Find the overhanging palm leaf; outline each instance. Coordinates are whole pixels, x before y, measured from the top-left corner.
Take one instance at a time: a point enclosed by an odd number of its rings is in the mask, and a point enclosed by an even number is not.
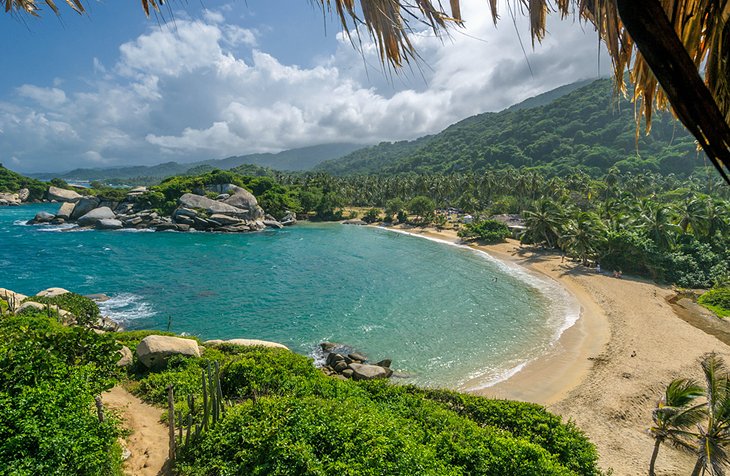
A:
[[[714,476],[723,476],[730,460],[726,449],[730,442],[730,382],[727,369],[722,358],[714,353],[708,353],[703,359],[701,364],[706,382],[706,404],[707,420],[705,425],[698,425],[697,454],[697,462],[691,476],[698,476],[707,471]]]

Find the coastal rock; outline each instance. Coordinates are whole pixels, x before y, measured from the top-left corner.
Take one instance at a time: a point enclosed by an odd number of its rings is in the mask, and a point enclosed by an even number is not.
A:
[[[75,220],[85,215],[99,206],[100,202],[98,198],[94,197],[84,197],[79,200],[76,204],[70,216],[71,219]]]
[[[225,193],[223,194],[219,194],[216,198],[216,200],[220,200],[221,201],[226,199],[230,197],[230,194]]]
[[[27,298],[27,296],[13,291],[5,288],[0,288],[0,298],[12,306],[18,306],[21,302]]]
[[[173,218],[174,222],[180,224],[184,224],[190,226],[194,225],[195,223],[194,219],[188,216],[182,215],[178,215]]]
[[[59,296],[71,292],[65,289],[57,287],[53,287],[40,291],[35,295],[39,297],[51,298]]]
[[[365,362],[368,360],[367,357],[359,353],[355,352],[347,354],[349,355],[347,356],[354,361]]]
[[[247,210],[249,218],[254,220],[264,218],[264,210],[259,206],[256,197],[248,191],[240,187],[233,185],[229,185],[228,191],[232,195],[223,202],[238,208]]]
[[[219,339],[215,340],[210,340],[203,343],[206,345],[213,346],[217,346],[223,344],[242,346],[248,347],[253,346],[260,346],[272,348],[279,348],[289,350],[285,345],[278,343],[274,342],[255,339],[236,339],[222,340]]]
[[[236,225],[244,223],[241,219],[222,214],[217,213],[210,216],[210,220],[214,220],[222,225]]]
[[[20,205],[21,201],[19,194],[15,193],[0,193],[0,204],[5,205]]]
[[[75,208],[76,204],[72,202],[63,202],[56,214],[56,218],[61,218],[65,220],[69,220]]]
[[[263,224],[268,227],[280,229],[284,226],[279,222],[275,220],[265,220],[264,219]]]
[[[28,200],[30,196],[30,192],[28,188],[23,188],[19,190],[18,195],[19,198],[21,202],[24,202]]]
[[[186,193],[179,198],[179,203],[186,208],[203,209],[212,214],[219,213],[230,215],[242,215],[247,213],[247,211],[228,204],[224,202],[219,202],[206,197],[189,193]]]
[[[367,380],[383,378],[387,378],[393,373],[390,369],[374,365],[352,363],[348,367],[353,371],[352,378],[355,380]]]
[[[349,219],[343,221],[342,224],[349,225],[367,225],[367,223],[362,220],[358,219]]]
[[[295,214],[291,212],[287,212],[285,216],[281,219],[281,224],[285,226],[290,226],[296,224],[297,222]]]
[[[326,361],[326,365],[327,365],[334,368],[338,362],[345,362],[345,358],[341,354],[335,353],[331,353],[327,355]],[[347,366],[347,362],[345,366],[346,368]]]
[[[200,357],[200,351],[195,340],[176,337],[155,335],[151,335],[144,338],[139,344],[136,349],[136,354],[139,360],[147,367],[151,369],[160,369],[165,366],[169,357],[175,355],[182,355],[194,357]]]
[[[194,210],[186,208],[177,208],[173,213],[173,218],[176,218],[181,216],[185,216],[190,218],[194,218],[197,217],[197,212]]]
[[[122,346],[118,353],[120,357],[116,364],[117,367],[125,367],[131,365],[133,361],[133,355],[130,349],[126,346]]]
[[[84,215],[78,219],[78,224],[81,226],[95,226],[100,220],[109,219],[115,219],[115,215],[111,209],[107,207],[101,207],[92,210]]]
[[[59,188],[54,186],[50,186],[47,193],[47,196],[50,201],[56,200],[58,202],[75,202],[79,201],[83,197],[75,191]]]
[[[55,217],[50,223],[54,225],[60,225],[65,223],[67,221],[63,218]]]
[[[390,368],[392,364],[392,360],[390,359],[384,359],[374,364],[381,367]]]
[[[43,212],[38,212],[35,216],[33,220],[30,221],[33,223],[47,223],[54,219],[56,217],[52,214],[47,212],[41,211]]]
[[[114,230],[123,228],[123,225],[121,221],[116,219],[100,219],[96,224],[96,228],[102,230]]]

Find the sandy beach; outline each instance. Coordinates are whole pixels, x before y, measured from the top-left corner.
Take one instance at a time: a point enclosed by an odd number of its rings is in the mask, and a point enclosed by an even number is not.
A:
[[[520,247],[518,241],[510,240],[503,244],[484,246],[471,245],[501,260],[519,265],[558,282],[580,302],[582,318],[564,333],[549,354],[538,359],[509,379],[478,392],[486,396],[536,402],[576,423],[596,445],[600,456],[600,466],[605,470],[612,469],[615,475],[646,475],[654,441],[647,431],[651,423],[651,413],[668,382],[677,377],[700,377],[699,359],[704,354],[713,350],[730,362],[730,347],[717,337],[694,326],[678,315],[668,300],[676,294],[670,287],[660,286],[648,280],[629,276],[618,279],[606,272],[599,274],[554,254],[538,253]],[[695,458],[664,444],[657,459],[657,475],[687,475],[692,471]],[[452,242],[460,241],[453,230],[409,228],[402,231]]]

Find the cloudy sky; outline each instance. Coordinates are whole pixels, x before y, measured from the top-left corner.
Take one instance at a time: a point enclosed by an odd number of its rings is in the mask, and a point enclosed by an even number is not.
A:
[[[552,16],[548,38],[532,50],[527,23],[518,17],[515,25],[505,6],[497,28],[490,20],[485,0],[466,0],[462,8],[466,28],[454,30],[450,38],[438,39],[429,31],[416,32],[414,41],[423,60],[416,68],[394,75],[382,70],[371,43],[364,42],[362,54],[354,49],[335,22],[305,0],[275,1],[268,0],[207,1],[195,5],[175,3],[163,22],[146,18],[136,2],[94,2],[88,15],[78,16],[66,7],[59,19],[46,10],[41,20],[3,15],[0,37],[7,47],[0,59],[4,79],[0,88],[0,162],[20,172],[61,171],[79,167],[102,167],[124,165],[149,165],[169,161],[185,162],[335,142],[371,144],[383,141],[410,139],[438,131],[463,118],[486,111],[496,111],[534,95],[577,80],[609,74],[608,62],[602,54],[599,65],[597,37],[590,26]],[[520,37],[527,52],[527,61],[520,47]]]

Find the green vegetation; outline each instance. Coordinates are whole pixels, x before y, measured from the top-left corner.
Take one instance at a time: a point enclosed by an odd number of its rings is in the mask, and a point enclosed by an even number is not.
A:
[[[580,170],[597,177],[615,166],[623,173],[659,172],[687,176],[704,163],[697,155],[693,137],[668,113],[657,113],[653,116],[651,135],[640,134],[637,145],[633,104],[622,98],[616,100],[610,79],[603,79],[591,83],[543,105],[541,101],[532,101],[524,107],[516,106],[497,113],[484,113],[463,120],[434,135],[408,142],[384,143],[357,151],[347,156],[320,164],[316,169],[337,175],[360,174],[396,174],[407,173],[430,174],[477,173],[509,167],[524,167],[549,176],[564,176]]]
[[[462,238],[471,239],[477,239],[486,243],[499,243],[511,235],[506,225],[501,222],[493,220],[482,220],[467,224],[458,231],[458,236]]]
[[[431,198],[421,195],[413,198],[407,203],[406,208],[411,214],[416,215],[416,221],[423,224],[426,224],[431,222],[434,216],[434,211],[436,207],[435,203]]]
[[[33,315],[20,317],[0,316],[0,474],[25,475],[121,475],[121,451],[116,442],[119,433],[118,422],[109,414],[103,423],[99,421],[94,409],[94,397],[112,386],[118,377],[116,364],[118,345],[111,334],[99,335],[80,327],[64,327],[40,311]]]
[[[43,182],[21,175],[6,168],[0,164],[0,192],[16,193],[23,188],[27,188],[30,192],[29,198],[33,200],[38,200],[43,198],[43,196],[48,188],[48,185]]]
[[[537,405],[514,402],[493,401],[449,391],[426,390],[411,386],[395,386],[383,381],[341,381],[324,375],[305,357],[279,349],[223,346],[217,349],[206,349],[201,359],[174,359],[164,372],[141,374],[137,391],[145,400],[164,403],[167,384],[175,384],[178,406],[186,409],[186,395],[192,392],[200,402],[200,374],[212,360],[221,362],[221,385],[224,397],[235,402],[218,425],[184,450],[176,465],[181,475],[228,474],[404,474],[535,474],[598,474],[595,449],[572,424],[566,424]]]
[[[726,287],[721,287],[719,288],[715,288],[708,291],[699,297],[698,302],[699,303],[713,312],[720,317],[730,317],[730,288]]]
[[[45,304],[58,306],[58,308],[68,311],[76,318],[76,323],[81,326],[88,326],[96,323],[101,316],[99,307],[93,300],[75,293],[69,292],[57,296],[51,297],[30,296],[23,302],[31,301]]]
[[[714,353],[709,353],[702,357],[701,365],[706,386],[701,386],[691,379],[676,379],[670,383],[653,413],[654,426],[650,430],[656,441],[649,468],[650,476],[654,475],[656,459],[660,444],[665,441],[696,456],[697,460],[691,476],[709,473],[715,475],[724,474],[723,469],[727,466],[728,459],[725,449],[730,442],[730,433],[727,429],[730,425],[730,374],[722,358]],[[704,397],[701,402],[696,402],[700,397]]]

